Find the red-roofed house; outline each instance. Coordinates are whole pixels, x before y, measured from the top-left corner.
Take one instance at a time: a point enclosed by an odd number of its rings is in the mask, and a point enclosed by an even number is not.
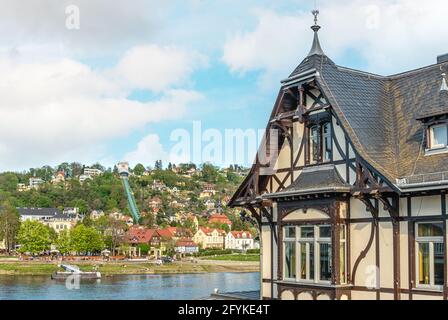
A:
[[[160,245],[162,238],[162,236],[157,229],[150,229],[142,227],[131,227],[125,236],[125,240],[127,244],[134,245],[143,244],[147,244],[152,247],[156,247]]]
[[[221,224],[219,225],[226,224],[227,224],[231,230],[232,224],[231,220],[225,215],[223,214],[213,214],[215,215],[211,215],[208,222],[210,225],[217,224]]]
[[[203,249],[214,248],[224,249],[224,239],[226,235],[226,231],[214,228],[213,229],[209,228],[201,227],[198,231],[193,238],[194,242],[195,242],[199,245],[201,245]]]
[[[231,231],[226,235],[225,242],[225,249],[244,250],[255,249],[254,239],[253,238],[250,232],[246,231]]]
[[[178,240],[175,245],[175,249],[176,253],[185,254],[191,254],[199,252],[199,248],[197,244],[191,239],[185,238]]]

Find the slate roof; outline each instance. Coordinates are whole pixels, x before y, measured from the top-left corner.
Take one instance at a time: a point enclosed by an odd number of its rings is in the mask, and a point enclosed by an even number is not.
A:
[[[295,70],[290,77],[314,68],[318,71],[316,80],[332,106],[359,154],[388,179],[392,183],[401,178],[421,174],[448,171],[448,157],[442,154],[425,157],[423,146],[424,127],[418,119],[425,116],[448,112],[448,102],[443,97],[440,91],[442,80],[441,73],[448,71],[448,62],[443,62],[419,69],[391,76],[383,76],[343,67],[337,65],[325,55],[315,55],[305,59]]]
[[[62,219],[73,218],[77,215],[67,214],[63,214],[59,209],[55,208],[30,208],[25,207],[21,208],[17,208],[18,212],[20,216],[29,216],[46,217],[50,217],[54,219]]]
[[[308,82],[310,75],[314,76],[317,84],[334,111],[358,154],[392,184],[399,188],[404,187],[397,181],[406,178],[410,181],[416,181],[427,175],[440,176],[448,182],[448,157],[446,153],[425,156],[425,126],[421,123],[422,118],[448,113],[448,91],[442,89],[447,86],[442,83],[442,74],[448,74],[448,58],[438,57],[436,64],[394,75],[384,76],[336,65],[325,53],[311,50],[310,54],[299,64],[286,80],[282,81],[283,86],[280,90],[271,118],[275,117],[283,89],[304,76]],[[324,170],[318,173],[303,172],[291,186],[281,193],[294,192],[298,193],[320,188],[324,185],[328,188],[343,188],[334,170]],[[229,205],[234,206],[244,191],[254,171],[253,167],[249,175],[231,199]],[[315,33],[313,48],[318,40]]]
[[[324,165],[315,167],[305,168],[296,180],[288,187],[278,193],[264,195],[265,198],[273,198],[281,196],[300,195],[312,194],[330,192],[346,192],[350,191],[351,187],[350,185],[346,183],[337,171],[334,165]]]

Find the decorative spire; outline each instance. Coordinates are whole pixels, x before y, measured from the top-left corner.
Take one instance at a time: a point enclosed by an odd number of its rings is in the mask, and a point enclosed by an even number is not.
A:
[[[311,28],[314,32],[314,37],[313,44],[311,50],[308,55],[308,57],[309,57],[313,55],[324,55],[324,53],[320,44],[319,38],[318,36],[318,32],[321,28],[318,24],[318,17],[320,13],[318,9],[311,11],[314,16],[314,24]]]
[[[444,73],[442,74],[443,80],[442,78],[442,83],[440,91],[443,92],[448,92],[448,85],[446,77],[446,74]]]

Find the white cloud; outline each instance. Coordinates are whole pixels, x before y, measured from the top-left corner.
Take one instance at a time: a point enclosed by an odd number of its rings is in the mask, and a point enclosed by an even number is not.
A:
[[[133,0],[131,6],[128,0],[116,0],[112,2],[107,0],[44,0],[23,2],[14,0],[1,0],[2,9],[0,13],[0,42],[11,45],[21,45],[25,43],[34,43],[61,44],[70,49],[72,55],[108,55],[113,51],[114,53],[139,43],[151,41],[153,37],[158,31],[158,27],[165,17],[168,8],[173,1],[169,0],[162,1],[156,0]],[[65,27],[68,16],[65,9],[70,5],[78,6],[80,13],[80,30],[70,30]]]
[[[146,125],[163,121],[180,119],[186,114],[189,105],[201,99],[201,94],[192,90],[170,89],[170,83],[166,82],[159,99],[145,103],[126,99],[135,87],[121,82],[105,73],[95,70],[84,64],[70,59],[59,59],[42,62],[33,61],[20,53],[0,56],[0,94],[2,98],[0,102],[0,164],[1,170],[23,168],[47,164],[55,164],[61,161],[105,158],[105,144],[116,138],[122,138],[137,130],[143,129]],[[190,74],[186,73],[182,77],[187,80]],[[147,75],[148,81],[152,81],[151,75]],[[158,74],[153,74],[152,77],[158,77]],[[183,63],[190,63],[181,59]]]
[[[154,164],[158,160],[166,161],[168,159],[168,155],[165,151],[160,141],[160,137],[156,134],[150,134],[142,139],[138,144],[136,150],[133,151],[126,154],[124,158],[129,162],[132,167],[139,163],[144,164],[145,166]]]
[[[320,8],[321,14],[319,23],[324,28],[319,32],[324,51],[334,60],[342,59],[349,49],[359,53],[366,62],[368,70],[381,73],[393,73],[435,62],[436,55],[448,51],[446,44],[446,12],[448,8],[448,2],[443,0],[427,0],[423,6],[421,1],[399,0],[393,1],[379,0],[358,0],[330,1],[322,1]],[[306,55],[310,49],[313,35],[309,27],[313,22],[310,12],[294,12],[286,14],[280,14],[274,11],[265,9],[254,11],[259,21],[254,30],[234,33],[226,42],[224,46],[223,60],[233,72],[242,73],[250,71],[264,71],[261,82],[271,85],[274,78],[276,82],[282,77],[286,77]]]
[[[197,53],[168,46],[147,45],[135,47],[128,51],[118,65],[116,72],[128,83],[135,88],[144,89],[159,92],[173,86],[183,84],[197,67],[205,65],[207,58]]]

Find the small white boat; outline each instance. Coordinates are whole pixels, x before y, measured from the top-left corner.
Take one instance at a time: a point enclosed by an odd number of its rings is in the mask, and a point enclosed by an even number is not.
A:
[[[76,266],[66,265],[58,265],[66,271],[62,272],[56,272],[51,275],[52,280],[65,280],[70,277],[75,276],[81,277],[79,278],[81,279],[88,279],[90,280],[101,279],[101,273],[99,272],[84,272],[79,269],[80,268]]]

